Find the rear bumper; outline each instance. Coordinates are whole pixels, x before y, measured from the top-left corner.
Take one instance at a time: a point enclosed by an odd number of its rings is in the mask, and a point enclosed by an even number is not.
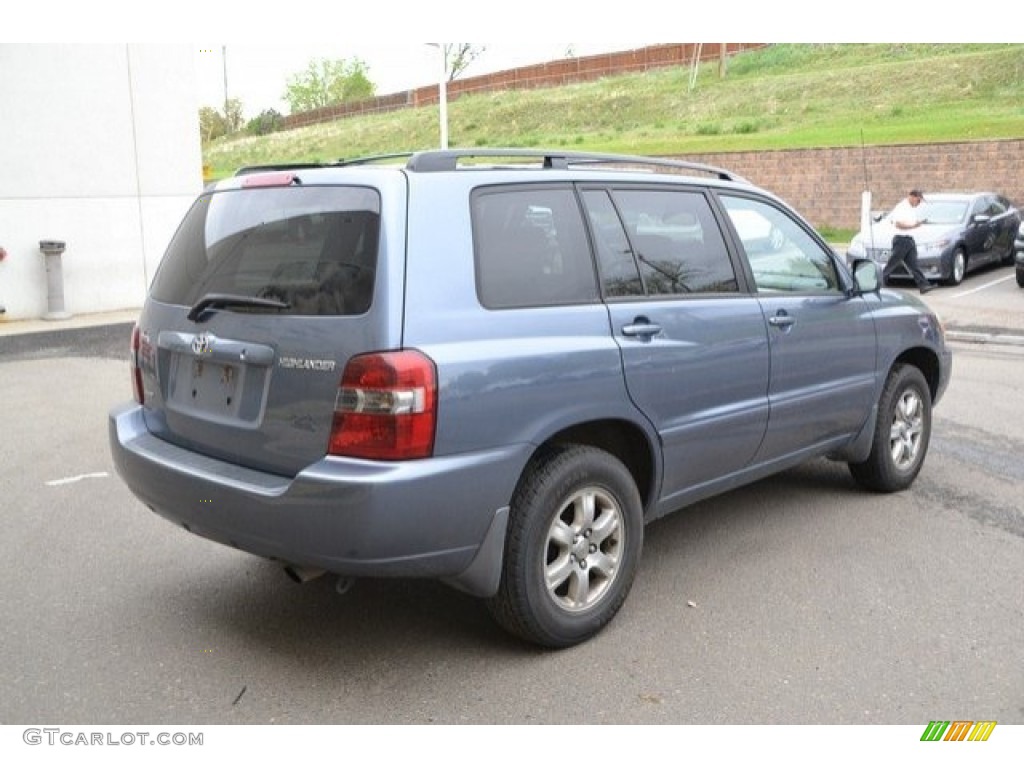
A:
[[[108,418],[110,446],[117,471],[133,493],[158,514],[193,533],[238,549],[297,565],[318,567],[345,576],[443,578],[475,594],[487,595],[497,589],[507,510],[514,484],[532,449],[527,446],[417,461],[389,463],[326,457],[289,478],[245,468],[184,449],[153,436],[146,427],[141,407],[131,404],[112,409]]]

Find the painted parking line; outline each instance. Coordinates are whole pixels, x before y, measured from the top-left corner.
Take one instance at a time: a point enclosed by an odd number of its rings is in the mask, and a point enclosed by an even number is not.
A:
[[[46,486],[59,486],[77,482],[86,479],[95,478],[99,479],[109,477],[109,473],[105,472],[93,472],[54,480],[46,481]]]
[[[1010,275],[1003,277],[975,288],[952,295],[950,299],[956,299],[976,293],[1016,278],[1014,274],[1010,274]]]

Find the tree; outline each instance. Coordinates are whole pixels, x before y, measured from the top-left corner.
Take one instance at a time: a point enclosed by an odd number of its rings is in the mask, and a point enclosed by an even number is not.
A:
[[[225,104],[226,112],[224,117],[226,133],[230,134],[238,132],[243,127],[243,109],[242,102],[238,99],[229,99]]]
[[[312,60],[305,71],[293,75],[289,78],[283,98],[288,102],[292,113],[307,111],[334,103],[357,101],[370,98],[375,94],[375,87],[368,77],[368,71],[366,63],[356,57],[350,60],[340,59],[336,60],[320,59]]]
[[[199,122],[202,142],[207,143],[217,138],[237,132],[242,128],[243,120],[242,114],[243,110],[242,102],[237,99],[229,99],[226,104],[227,111],[226,115],[212,107],[206,106],[199,108]]]
[[[251,135],[265,135],[280,130],[284,124],[284,117],[274,109],[266,109],[257,116],[249,121],[246,126],[246,132]]]
[[[227,133],[224,118],[216,109],[208,106],[200,107],[199,114],[199,121],[202,143],[207,143]]]
[[[485,46],[475,46],[469,43],[444,43],[444,52],[445,69],[449,83],[453,81],[463,72],[486,50]]]

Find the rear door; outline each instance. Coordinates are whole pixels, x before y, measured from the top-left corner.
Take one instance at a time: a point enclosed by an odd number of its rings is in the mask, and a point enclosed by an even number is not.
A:
[[[368,183],[317,185],[310,171],[302,178],[294,174],[256,175],[229,182],[230,188],[205,192],[193,206],[172,241],[152,285],[151,296],[139,321],[147,423],[156,435],[187,448],[245,466],[290,475],[325,455],[340,378],[350,356],[393,345],[387,281],[378,278],[388,266],[382,242],[403,242],[404,232],[381,232],[382,214],[391,207],[393,220],[404,221],[403,175],[395,173],[383,190]]]
[[[689,491],[743,469],[755,455],[766,430],[769,351],[763,316],[757,299],[743,292],[706,194],[698,188],[666,187],[588,188],[582,191],[598,258],[601,281],[615,339],[620,347],[629,395],[655,426],[663,445],[664,462],[663,501],[669,506]]]
[[[720,198],[745,254],[768,329],[771,354],[769,431],[757,457],[759,463],[780,458],[857,433],[874,403],[876,380],[876,331],[870,310],[864,299],[847,294],[833,253],[783,208],[759,197],[721,194]]]

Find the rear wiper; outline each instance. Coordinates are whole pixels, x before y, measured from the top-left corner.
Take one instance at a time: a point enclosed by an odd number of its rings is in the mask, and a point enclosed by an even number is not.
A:
[[[215,307],[248,307],[272,309],[288,309],[290,305],[280,300],[232,294],[210,293],[205,295],[191,307],[187,317],[191,321],[198,322],[205,311]]]

